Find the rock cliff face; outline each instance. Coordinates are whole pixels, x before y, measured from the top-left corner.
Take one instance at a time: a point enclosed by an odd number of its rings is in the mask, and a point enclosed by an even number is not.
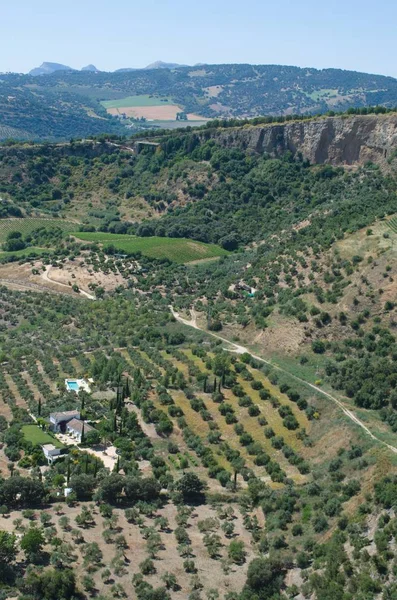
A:
[[[299,152],[313,164],[351,165],[364,163],[370,161],[380,164],[386,165],[393,152],[397,150],[397,114],[380,115],[331,117],[299,122],[292,122],[278,125],[246,126],[234,129],[217,130],[210,136],[226,147],[238,147],[260,153],[267,153],[272,156],[279,156],[290,150],[294,155]]]

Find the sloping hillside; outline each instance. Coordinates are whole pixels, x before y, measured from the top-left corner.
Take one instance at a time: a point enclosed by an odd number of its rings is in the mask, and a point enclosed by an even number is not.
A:
[[[205,65],[198,67],[186,67],[138,70],[109,73],[85,71],[57,71],[49,75],[34,76],[11,74],[2,75],[0,83],[0,126],[7,126],[22,130],[20,137],[30,136],[36,139],[65,139],[105,132],[127,131],[124,126],[132,127],[143,126],[127,119],[122,123],[107,114],[100,102],[108,100],[120,100],[133,96],[149,96],[164,100],[170,98],[182,113],[200,115],[206,118],[229,117],[254,117],[260,115],[325,113],[329,110],[345,110],[351,107],[361,107],[377,105],[392,107],[397,106],[397,80],[393,78],[336,69],[319,70],[275,65],[244,65]],[[178,125],[187,125],[183,120]]]

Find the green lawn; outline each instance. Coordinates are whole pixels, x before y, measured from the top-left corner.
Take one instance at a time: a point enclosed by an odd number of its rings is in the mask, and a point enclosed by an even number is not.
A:
[[[113,244],[120,252],[131,253],[141,252],[144,255],[154,258],[162,259],[166,258],[174,262],[183,264],[193,261],[213,258],[223,256],[228,254],[228,252],[215,244],[206,244],[196,241],[182,238],[142,237],[96,232],[78,232],[73,234],[75,237],[84,241],[95,242],[102,244]]]
[[[19,231],[24,236],[41,227],[58,227],[65,231],[73,231],[76,227],[76,223],[59,219],[55,219],[35,217],[28,217],[24,218],[12,218],[0,219],[0,243],[5,242],[8,234],[12,231]]]
[[[137,95],[135,96],[130,96],[120,99],[114,100],[102,101],[101,103],[106,109],[115,108],[135,107],[150,106],[159,106],[169,104],[173,101],[169,98],[162,98],[146,95]]]
[[[35,445],[53,444],[56,448],[64,448],[64,445],[55,438],[51,436],[45,432],[36,425],[24,425],[22,428],[23,436],[24,434],[25,439]]]

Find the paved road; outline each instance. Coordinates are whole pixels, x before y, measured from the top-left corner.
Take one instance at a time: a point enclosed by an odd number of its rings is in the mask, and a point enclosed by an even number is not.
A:
[[[230,346],[234,352],[239,354],[248,353],[257,360],[287,374],[289,376],[319,393],[334,402],[352,422],[362,428],[367,435],[393,452],[397,454],[397,447],[387,443],[380,439],[350,410],[338,399],[319,387],[291,373],[287,370],[272,363],[259,356],[255,355],[247,348],[238,344],[233,343],[219,335],[203,329],[198,326],[195,312],[193,312],[191,320],[183,319],[170,305],[170,310],[176,320],[186,325],[194,328],[222,341]]]

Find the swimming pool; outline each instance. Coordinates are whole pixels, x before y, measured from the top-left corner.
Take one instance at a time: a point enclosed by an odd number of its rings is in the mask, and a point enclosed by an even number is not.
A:
[[[68,390],[78,392],[80,387],[77,381],[75,380],[67,380],[66,385]]]

